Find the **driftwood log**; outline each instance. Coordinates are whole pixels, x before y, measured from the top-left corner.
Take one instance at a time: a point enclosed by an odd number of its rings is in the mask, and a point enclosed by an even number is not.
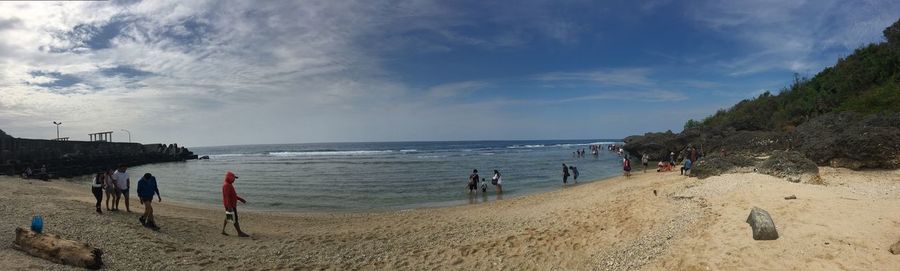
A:
[[[14,248],[22,251],[34,256],[49,260],[58,263],[91,269],[99,269],[102,265],[102,250],[90,247],[86,244],[70,240],[63,239],[54,234],[44,233],[37,233],[28,229],[16,228],[16,238],[14,242]]]
[[[775,240],[779,237],[774,223],[768,212],[764,210],[757,207],[753,207],[748,217],[746,222],[749,223],[752,229],[753,239],[756,240]]]

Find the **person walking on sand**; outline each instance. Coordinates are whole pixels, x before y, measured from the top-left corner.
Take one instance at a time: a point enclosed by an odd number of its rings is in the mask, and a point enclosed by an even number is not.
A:
[[[97,213],[102,214],[101,206],[103,194],[103,189],[105,185],[105,176],[104,172],[98,172],[95,176],[91,186],[92,186],[91,190],[96,200],[96,204],[95,205]]]
[[[112,200],[116,193],[115,188],[115,182],[112,178],[112,170],[106,170],[103,175],[104,181],[104,187],[106,199],[105,202],[106,210],[111,211],[110,205],[110,201]]]
[[[161,201],[161,197],[157,185],[156,178],[149,173],[145,173],[142,178],[138,181],[137,188],[137,194],[142,205],[144,205],[144,214],[139,219],[142,225],[157,231],[160,229],[155,223],[153,208],[151,203],[154,195],[156,195],[160,203]]]
[[[497,194],[502,193],[502,179],[501,175],[498,170],[494,170],[494,173],[492,177],[492,184],[495,186]]]
[[[669,153],[669,163],[673,168],[675,165],[675,154],[673,151]]]
[[[649,155],[645,153],[642,156],[643,171],[645,174],[648,166],[649,159]]]
[[[123,164],[113,173],[112,177],[115,182],[116,195],[115,197],[113,210],[119,210],[119,203],[121,198],[124,197],[124,201],[127,212],[131,212],[130,207],[129,194],[130,180],[129,176],[127,172],[127,166]]]
[[[570,175],[569,172],[567,165],[563,163],[562,165],[563,169],[563,183],[564,185],[567,184],[567,180]]]
[[[226,212],[226,218],[224,222],[221,234],[227,236],[225,229],[229,220],[232,220],[239,237],[250,237],[240,229],[237,208],[237,201],[239,201],[246,204],[246,200],[238,196],[234,187],[233,186],[234,181],[238,178],[235,174],[230,171],[228,171],[225,176],[222,188],[223,196],[223,202]]]
[[[473,172],[470,174],[467,185],[470,195],[472,192],[477,193],[477,186],[478,182],[480,179],[477,169],[473,169]]]
[[[624,176],[629,177],[631,176],[631,163],[629,158],[628,157],[624,157],[623,160],[623,166]]]

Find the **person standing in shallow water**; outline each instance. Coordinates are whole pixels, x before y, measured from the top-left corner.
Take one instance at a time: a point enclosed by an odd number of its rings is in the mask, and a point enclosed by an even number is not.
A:
[[[498,170],[494,170],[494,174],[492,177],[492,184],[495,185],[496,190],[497,194],[502,193],[502,179],[501,175]]]
[[[567,184],[567,180],[570,175],[569,173],[568,166],[567,168],[566,164],[562,164],[563,170],[563,184]]]
[[[477,169],[473,169],[473,171],[470,175],[467,185],[470,195],[472,192],[477,193],[477,186],[478,182],[480,179]]]
[[[573,183],[576,183],[577,185],[577,179],[579,175],[579,173],[577,169],[577,167],[573,166],[569,166],[569,168],[573,178]]]
[[[250,237],[240,229],[238,214],[236,207],[238,201],[246,204],[246,200],[238,196],[233,185],[234,181],[238,178],[235,174],[228,170],[225,177],[222,188],[223,196],[223,202],[226,212],[226,218],[224,222],[221,234],[224,235],[229,235],[225,232],[225,228],[229,220],[233,221],[235,229],[237,232],[239,237]]]

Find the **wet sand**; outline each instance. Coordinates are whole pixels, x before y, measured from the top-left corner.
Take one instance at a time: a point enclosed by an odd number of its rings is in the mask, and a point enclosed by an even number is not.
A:
[[[34,213],[44,216],[45,230],[72,239],[87,242],[104,250],[104,260],[110,270],[345,270],[349,269],[460,270],[544,270],[553,269],[576,270],[757,270],[810,269],[889,270],[900,266],[900,255],[892,255],[887,248],[900,239],[900,171],[853,171],[842,169],[820,168],[825,185],[797,184],[766,175],[750,173],[724,175],[701,180],[679,176],[677,172],[639,174],[572,186],[555,191],[482,203],[481,194],[468,205],[373,213],[294,213],[240,212],[242,226],[253,238],[238,238],[229,224],[230,237],[220,235],[224,210],[167,201],[163,186],[163,202],[153,204],[161,232],[153,232],[137,223],[142,209],[132,197],[132,211],[94,213],[90,186],[61,181],[45,182],[0,176],[0,233],[0,267],[15,270],[74,270],[11,249],[15,226],[26,227]],[[754,205],[770,211],[782,237],[773,241],[754,241],[745,219]],[[797,200],[783,199],[796,194]],[[488,197],[496,197],[489,189]]]

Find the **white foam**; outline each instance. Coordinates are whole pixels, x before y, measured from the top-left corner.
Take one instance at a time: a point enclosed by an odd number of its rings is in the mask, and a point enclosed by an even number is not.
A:
[[[284,157],[303,156],[341,156],[364,155],[372,155],[390,153],[394,151],[388,150],[383,151],[319,151],[297,152],[270,152],[269,155],[274,156]]]
[[[518,145],[508,146],[507,148],[513,149],[526,148],[537,148],[546,147],[545,145],[541,144],[536,144],[532,145]]]

